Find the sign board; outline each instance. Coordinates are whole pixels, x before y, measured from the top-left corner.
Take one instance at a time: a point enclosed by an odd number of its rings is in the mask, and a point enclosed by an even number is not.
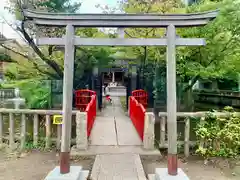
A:
[[[62,115],[54,115],[53,120],[53,124],[57,124],[58,125],[62,124]]]

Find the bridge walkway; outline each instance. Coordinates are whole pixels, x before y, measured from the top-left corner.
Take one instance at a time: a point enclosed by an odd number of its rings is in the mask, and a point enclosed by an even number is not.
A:
[[[112,96],[112,104],[105,107],[101,113],[96,117],[89,139],[89,145],[87,150],[72,150],[71,155],[74,156],[85,156],[92,155],[96,156],[95,160],[90,176],[90,180],[146,180],[146,178],[142,163],[141,162],[140,155],[147,155],[162,156],[158,150],[144,150],[142,147],[142,141],[139,136],[131,120],[124,111],[121,105],[120,98]]]
[[[89,139],[90,141],[90,145],[99,146],[141,146],[142,142],[135,129],[130,119],[125,113],[121,106],[121,103],[119,97],[112,97],[113,100],[112,105],[108,105],[98,117],[97,115],[94,125]]]
[[[103,111],[100,116],[97,116],[89,139],[90,141],[90,146],[97,148],[102,148],[105,153],[103,154],[99,154],[96,156],[91,175],[91,180],[137,180],[139,179],[144,180],[146,179],[145,175],[140,158],[139,154],[135,153],[134,154],[135,148],[141,148],[142,142],[135,129],[129,117],[125,113],[121,106],[121,103],[119,97],[112,97],[112,105],[108,105]],[[120,149],[123,147],[127,148],[128,152]],[[114,150],[114,148],[116,153],[112,153]]]

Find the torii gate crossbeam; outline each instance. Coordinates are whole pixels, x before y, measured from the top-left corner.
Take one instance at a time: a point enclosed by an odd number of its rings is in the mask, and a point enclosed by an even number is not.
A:
[[[71,130],[72,102],[73,76],[74,56],[74,50],[75,46],[155,46],[167,46],[167,115],[168,137],[168,175],[177,175],[177,118],[176,114],[177,110],[176,85],[176,46],[194,46],[205,45],[204,39],[193,38],[193,39],[176,37],[176,27],[182,27],[201,26],[205,25],[216,17],[218,12],[215,11],[191,14],[120,14],[72,14],[36,12],[27,10],[24,10],[23,13],[26,19],[33,21],[36,25],[47,26],[66,27],[66,36],[62,38],[41,38],[36,42],[40,45],[59,45],[65,46],[64,76],[63,99],[63,121],[60,166],[60,170],[62,174],[70,172],[70,166],[69,161]],[[110,39],[80,38],[75,36],[74,29],[76,27],[112,27],[125,28],[130,27],[160,27],[167,28],[167,38],[151,39],[122,39],[124,38]]]

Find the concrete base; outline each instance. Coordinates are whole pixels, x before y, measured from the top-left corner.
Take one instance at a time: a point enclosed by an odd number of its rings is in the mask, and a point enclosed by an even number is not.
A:
[[[155,174],[148,174],[148,180],[156,180],[156,179],[155,176],[156,178]]]
[[[89,172],[87,171],[83,171],[81,166],[71,166],[70,169],[70,173],[66,174],[60,174],[60,167],[58,166],[56,167],[49,173],[45,179],[46,180],[85,180],[87,177]]]
[[[178,175],[176,176],[172,176],[168,175],[168,169],[166,168],[156,168],[155,173],[156,174],[149,174],[148,177],[149,180],[189,180],[188,176],[184,173],[182,169],[179,168],[178,171]]]
[[[81,172],[80,179],[78,180],[87,180],[87,179],[89,176],[89,171],[88,170],[84,170]]]

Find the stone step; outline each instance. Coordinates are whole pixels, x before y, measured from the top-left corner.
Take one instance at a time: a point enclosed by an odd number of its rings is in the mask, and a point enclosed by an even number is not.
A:
[[[78,150],[74,145],[71,150],[71,158],[74,159],[75,157],[86,156],[91,156],[109,154],[120,154],[131,153],[138,154],[142,156],[147,156],[162,157],[160,151],[156,149],[152,150],[146,150],[141,147],[143,146],[89,146],[87,150]]]
[[[141,162],[140,156],[136,154],[129,153],[127,154],[115,154],[97,155],[94,163],[91,175],[91,180],[146,180],[146,178],[142,163]]]

